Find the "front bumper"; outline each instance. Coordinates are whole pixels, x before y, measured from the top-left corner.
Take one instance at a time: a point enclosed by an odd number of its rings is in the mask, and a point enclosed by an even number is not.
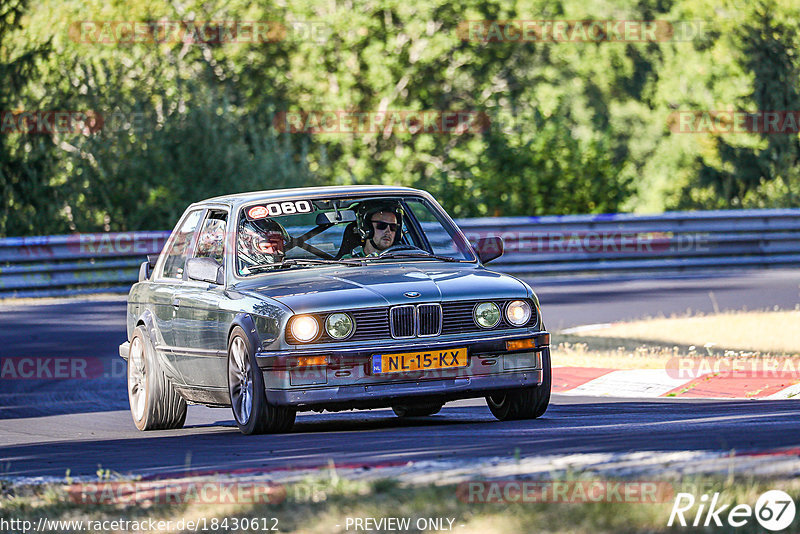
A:
[[[397,401],[408,400],[419,402],[447,402],[460,399],[478,397],[502,390],[541,385],[543,378],[543,369],[531,370],[520,372],[491,375],[442,379],[420,380],[415,382],[381,383],[369,385],[356,385],[287,390],[283,389],[266,389],[268,401],[277,405],[294,406],[301,410],[322,408],[334,411],[339,410],[376,408],[390,406]]]
[[[129,357],[130,347],[130,343],[131,342],[127,341],[119,345],[119,354],[121,358],[127,361]]]
[[[375,344],[369,348],[341,347],[337,348],[317,347],[290,352],[257,353],[257,362],[263,373],[268,401],[277,405],[294,406],[301,410],[323,409],[336,410],[389,406],[401,399],[413,398],[417,402],[445,402],[458,399],[484,396],[494,391],[540,385],[543,378],[542,352],[549,349],[550,335],[547,331],[496,334],[488,338],[468,338],[440,340],[416,339],[410,342],[393,341]],[[374,354],[439,350],[467,347],[468,363],[466,367],[450,368],[389,374],[373,374],[371,362]],[[328,365],[313,367],[297,367],[297,356],[326,356]],[[506,341],[532,339],[532,346],[523,350],[508,351]]]

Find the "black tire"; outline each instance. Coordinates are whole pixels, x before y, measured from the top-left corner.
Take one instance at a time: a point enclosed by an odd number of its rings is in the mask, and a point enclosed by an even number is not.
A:
[[[437,404],[411,405],[398,405],[392,406],[392,409],[397,416],[402,418],[411,417],[421,417],[433,415],[439,412],[443,408],[443,404],[435,403]]]
[[[137,428],[143,431],[173,429],[182,428],[186,419],[187,406],[186,402],[175,389],[170,381],[164,373],[144,327],[138,326],[134,331],[131,341],[128,360],[128,395],[132,418]]]
[[[501,392],[497,394],[486,397],[487,404],[491,412],[498,420],[503,421],[533,419],[540,417],[546,412],[549,404],[551,388],[551,365],[549,348],[542,350],[543,379],[542,384],[537,386]]]
[[[290,431],[295,421],[296,411],[290,408],[272,405],[267,401],[263,376],[257,365],[254,352],[244,331],[238,326],[232,330],[228,346],[228,387],[233,415],[238,427],[243,434],[283,433]]]

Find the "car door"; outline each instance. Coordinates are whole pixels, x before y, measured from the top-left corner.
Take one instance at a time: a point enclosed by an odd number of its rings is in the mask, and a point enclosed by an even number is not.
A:
[[[186,261],[193,248],[199,223],[205,209],[195,209],[187,212],[171,235],[156,265],[153,280],[153,289],[151,297],[152,307],[158,336],[156,349],[163,353],[169,367],[169,374],[182,381],[182,376],[175,365],[174,347],[176,342],[174,324],[178,310],[176,298],[184,283]]]
[[[175,363],[187,384],[207,388],[227,388],[227,327],[232,319],[230,312],[224,311],[226,298],[223,285],[186,279],[175,296],[177,315],[173,323],[173,328],[175,339]],[[211,258],[223,266],[226,253],[226,245],[230,240],[225,237],[229,235],[227,230],[228,212],[225,208],[207,210],[199,229],[197,243],[191,256]]]

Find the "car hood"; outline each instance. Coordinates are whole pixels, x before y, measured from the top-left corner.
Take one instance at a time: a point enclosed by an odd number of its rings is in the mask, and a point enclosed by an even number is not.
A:
[[[414,264],[390,265],[375,265],[360,267],[331,267],[299,270],[282,273],[271,273],[237,284],[237,291],[274,299],[283,303],[297,313],[382,306],[423,302],[435,302],[459,300],[525,298],[529,293],[526,285],[513,277],[470,265],[443,265],[439,263],[419,262]]]

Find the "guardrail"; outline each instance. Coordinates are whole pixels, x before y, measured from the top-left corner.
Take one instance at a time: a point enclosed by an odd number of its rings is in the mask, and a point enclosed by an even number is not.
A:
[[[159,252],[170,234],[166,231],[147,232],[113,233],[0,238],[0,298],[63,296],[90,293],[127,292],[138,277],[139,266],[146,258],[147,254]]]
[[[471,242],[488,235],[501,235],[506,243],[506,254],[490,265],[502,271],[523,275],[607,276],[611,275],[642,276],[716,272],[733,269],[800,266],[800,209],[775,209],[767,210],[672,212],[655,215],[614,214],[592,215],[472,219],[458,222]]]
[[[519,275],[550,279],[557,277],[580,278],[643,277],[715,272],[734,269],[800,266],[800,209],[675,212],[654,215],[618,214],[464,219],[457,222],[472,243],[485,236],[500,235],[505,241],[505,254],[490,265],[495,269]],[[137,278],[139,266],[147,254],[160,252],[170,232],[132,232],[0,239],[0,297],[56,296],[104,292],[126,292]]]

